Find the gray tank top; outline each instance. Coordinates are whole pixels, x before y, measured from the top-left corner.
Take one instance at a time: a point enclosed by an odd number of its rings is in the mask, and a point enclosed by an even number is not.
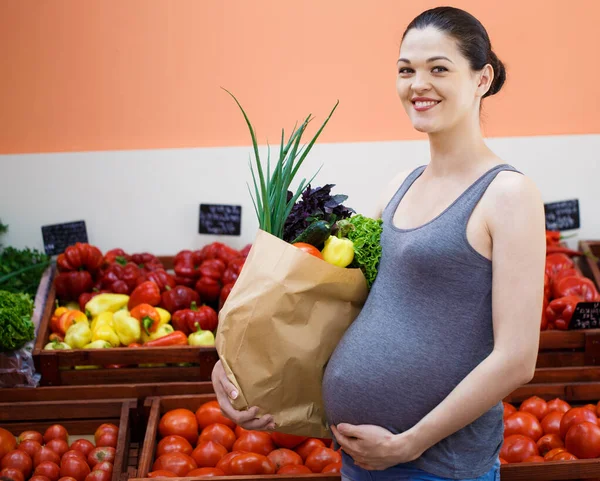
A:
[[[343,337],[327,365],[323,383],[323,398],[329,423],[379,424],[396,434],[408,430],[432,410],[479,364],[492,352],[494,343],[492,320],[492,263],[473,248],[467,240],[466,229],[471,214],[489,185],[500,171],[517,171],[511,166],[503,163],[486,172],[437,217],[423,225],[412,229],[400,229],[393,225],[394,214],[403,196],[426,167],[422,165],[408,176],[383,212],[382,255],[378,274],[362,311]],[[479,477],[488,472],[497,460],[503,439],[503,408],[501,402],[474,422],[433,446],[411,465],[435,475],[455,479]]]

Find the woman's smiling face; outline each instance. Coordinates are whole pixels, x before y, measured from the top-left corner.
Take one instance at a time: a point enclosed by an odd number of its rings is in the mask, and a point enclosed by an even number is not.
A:
[[[480,81],[483,73],[473,71],[468,61],[460,51],[457,43],[453,38],[433,27],[422,29],[411,29],[406,35],[402,43],[398,62],[397,91],[404,107],[415,129],[428,134],[444,131],[452,128],[473,115],[479,115],[480,98],[486,92],[481,90]]]

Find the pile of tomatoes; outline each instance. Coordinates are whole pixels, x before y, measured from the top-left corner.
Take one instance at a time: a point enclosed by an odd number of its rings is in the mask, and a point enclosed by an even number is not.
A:
[[[0,476],[16,481],[110,481],[112,477],[119,428],[113,424],[101,424],[94,434],[95,444],[85,439],[77,439],[68,446],[69,435],[64,426],[56,424],[49,427],[43,433],[31,430],[22,432],[17,438],[6,429],[0,427]]]
[[[242,475],[339,473],[341,468],[341,452],[331,449],[331,440],[303,437],[274,432],[250,431],[242,428],[223,416],[217,401],[210,401],[199,407],[195,413],[187,409],[176,409],[166,412],[162,417],[159,424],[159,433],[161,438],[156,448],[155,461],[148,477],[184,477]]]
[[[504,442],[500,453],[501,463],[541,462],[599,458],[600,454],[600,404],[590,404],[580,407],[573,407],[565,401],[557,398],[547,402],[539,397],[535,396],[524,401],[518,411],[512,404],[504,403]]]

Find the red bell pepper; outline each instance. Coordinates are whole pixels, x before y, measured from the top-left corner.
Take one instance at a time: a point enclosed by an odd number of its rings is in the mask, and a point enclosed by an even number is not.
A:
[[[240,251],[240,255],[246,259],[252,247],[252,244],[248,244]]]
[[[200,276],[200,272],[199,268],[204,260],[204,256],[201,251],[195,251],[185,250],[180,252],[175,256],[174,263],[174,268],[175,274],[179,277],[196,279]]]
[[[139,304],[148,304],[152,306],[158,306],[161,300],[160,290],[154,282],[150,281],[146,281],[135,288],[131,295],[128,303],[128,307],[130,311]]]
[[[584,254],[583,252],[570,249],[565,247],[559,246],[547,246],[546,253],[548,255],[555,253],[562,253],[567,255],[571,257],[583,256]]]
[[[219,280],[215,279],[211,277],[204,277],[204,276],[199,279],[195,285],[195,290],[200,296],[200,298],[207,302],[213,302],[218,300],[221,292],[222,286]]]
[[[162,263],[157,257],[152,254],[146,252],[144,253],[139,253],[131,255],[131,262],[135,263],[139,268],[144,270],[148,272],[160,269],[164,269],[164,265]]]
[[[168,288],[166,287],[173,288],[177,285],[174,277],[168,273],[164,269],[160,269],[142,274],[138,279],[137,282],[138,285],[146,281],[152,281],[158,286],[161,293],[165,291]]]
[[[554,282],[553,292],[554,298],[557,298],[569,296],[577,296],[582,302],[595,302],[600,300],[600,296],[593,282],[587,278],[579,276],[572,276],[568,277],[564,277],[558,281]]]
[[[200,298],[197,292],[192,289],[185,286],[176,286],[174,289],[168,289],[162,293],[160,305],[172,314],[179,310],[190,308],[192,302],[200,303]]]
[[[138,284],[138,280],[142,274],[141,270],[135,263],[128,263],[124,266],[117,263],[114,263],[104,270],[100,279],[100,284],[102,289],[106,289],[113,293],[130,294]]]
[[[225,285],[222,289],[219,300],[219,310],[222,308],[228,297],[234,285],[233,283]]]
[[[117,263],[124,266],[131,260],[131,256],[130,256],[123,251],[123,249],[113,249],[109,251],[104,255],[104,265],[108,265]]]
[[[561,235],[560,231],[553,231],[547,230],[546,233],[546,245],[547,247],[552,246],[556,246],[560,244],[561,236]]]
[[[202,330],[207,330],[214,331],[218,324],[218,317],[216,311],[210,307],[205,305],[198,308],[194,302],[189,309],[185,309],[177,311],[173,314],[171,322],[175,329],[183,332],[189,335],[189,334],[197,331],[198,326],[200,326]]]
[[[160,315],[156,309],[152,306],[148,304],[143,303],[137,305],[131,310],[130,315],[139,321],[140,321],[140,327],[148,334],[154,332],[158,329],[161,320]]]
[[[226,263],[219,259],[206,259],[202,264],[199,269],[202,276],[206,277],[210,277],[219,280],[225,271],[226,269]]]
[[[190,288],[194,288],[196,283],[196,278],[190,278],[184,277],[176,276],[174,277],[176,286],[185,286]]]
[[[87,243],[80,243],[78,242],[74,245],[67,247],[64,253],[60,254],[57,259],[57,264],[59,271],[66,272],[82,270],[86,270],[93,274],[101,267],[103,261],[103,257],[101,252],[98,248]]]
[[[184,332],[180,331],[175,331],[167,335],[154,340],[149,341],[144,343],[144,347],[158,347],[179,346],[188,345],[188,340],[187,336]]]
[[[560,270],[565,269],[570,269],[574,267],[574,263],[572,259],[566,255],[562,253],[554,253],[546,256],[546,264],[545,271],[548,276],[552,279],[555,274]]]
[[[93,287],[93,281],[90,272],[86,271],[59,272],[54,280],[57,297],[64,301],[77,300],[82,293],[91,291]]]
[[[546,299],[550,299],[551,295],[551,286],[550,277],[545,272],[544,277],[544,298]]]
[[[546,308],[546,315],[549,326],[551,325],[557,329],[562,330],[567,330],[576,306],[580,301],[579,296],[567,296],[552,300]]]

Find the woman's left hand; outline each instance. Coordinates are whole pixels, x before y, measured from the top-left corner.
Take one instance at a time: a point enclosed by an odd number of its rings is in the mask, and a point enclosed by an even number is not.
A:
[[[413,433],[409,431],[395,435],[383,427],[372,425],[352,425],[345,423],[341,423],[332,427],[333,434],[345,453],[352,457],[356,465],[366,470],[383,470],[395,465],[412,461],[418,458],[426,450],[420,448],[415,441]]]

